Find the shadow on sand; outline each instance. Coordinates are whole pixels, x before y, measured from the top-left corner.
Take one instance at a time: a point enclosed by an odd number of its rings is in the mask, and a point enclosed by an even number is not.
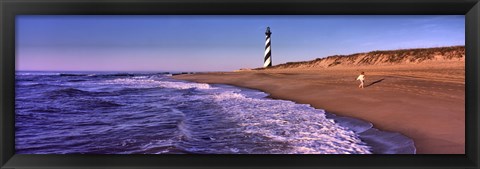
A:
[[[366,87],[368,87],[380,82],[383,82],[381,81],[385,80],[385,78],[378,80],[371,83],[365,86]]]

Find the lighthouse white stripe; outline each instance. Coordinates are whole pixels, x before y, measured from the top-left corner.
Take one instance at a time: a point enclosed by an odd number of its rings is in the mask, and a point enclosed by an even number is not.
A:
[[[269,37],[266,41],[265,45],[266,45],[270,42],[270,38]]]
[[[268,59],[265,61],[264,66],[265,67],[266,67],[270,64],[271,60],[271,59],[269,56]]]
[[[270,53],[270,47],[269,45],[265,51],[264,55],[265,57],[268,53],[269,51]]]

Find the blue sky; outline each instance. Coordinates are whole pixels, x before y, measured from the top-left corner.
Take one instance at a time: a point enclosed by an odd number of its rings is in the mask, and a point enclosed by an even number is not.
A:
[[[332,55],[340,55],[377,50],[383,50],[464,45],[465,41],[465,23],[464,15],[410,15],[406,16],[394,15],[339,15],[287,16],[283,15],[271,16],[184,16],[167,15],[149,16],[34,16],[23,15],[16,18],[16,32],[17,70],[104,71],[228,71],[244,68],[254,68],[263,66],[263,59],[266,27],[270,25],[272,33],[271,41],[273,65],[289,62],[311,60]]]

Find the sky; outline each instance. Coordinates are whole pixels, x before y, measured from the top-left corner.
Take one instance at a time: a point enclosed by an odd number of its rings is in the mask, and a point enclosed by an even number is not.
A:
[[[268,25],[271,29],[271,48],[273,65],[289,62],[304,61],[335,55],[345,55],[368,51],[465,45],[465,15],[297,15],[293,16],[283,15],[237,15],[233,16],[197,15],[155,15],[131,16],[123,15],[101,16],[21,15],[16,17],[16,70],[21,71],[230,71],[242,68],[253,68],[262,67],[265,47],[265,30]]]

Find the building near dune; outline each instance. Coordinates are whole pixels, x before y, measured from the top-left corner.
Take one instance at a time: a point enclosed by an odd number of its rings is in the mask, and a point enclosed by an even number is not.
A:
[[[264,57],[264,68],[270,67],[272,66],[271,49],[271,34],[270,27],[267,27],[265,34],[266,36],[265,50]]]

